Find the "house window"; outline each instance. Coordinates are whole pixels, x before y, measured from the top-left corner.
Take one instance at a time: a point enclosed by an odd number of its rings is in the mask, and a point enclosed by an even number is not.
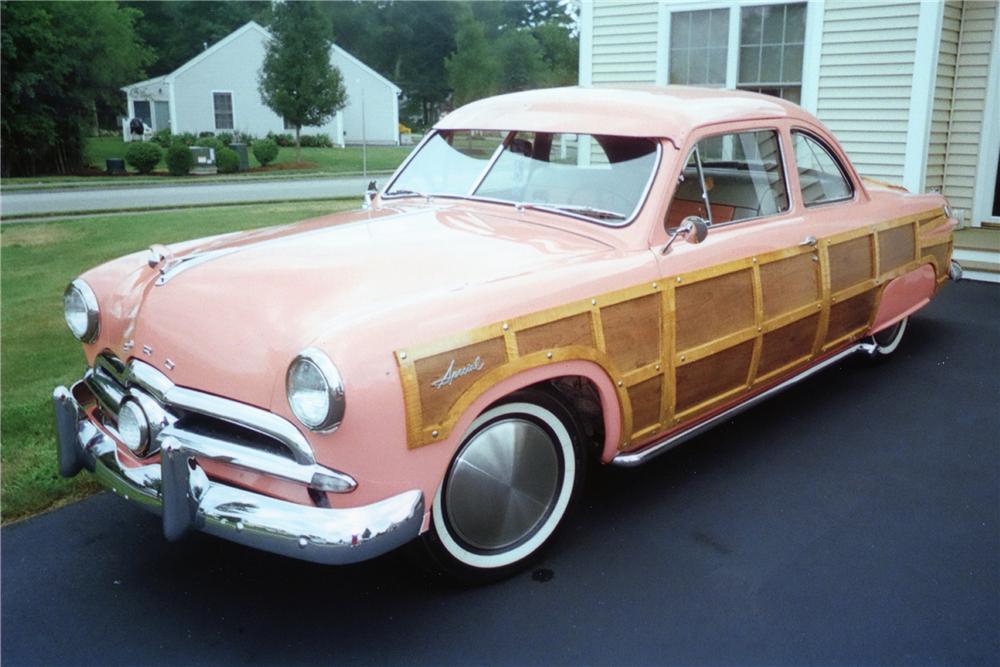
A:
[[[800,101],[805,28],[806,5],[802,4],[744,7],[741,12],[738,81],[737,88],[773,95],[796,103]]]
[[[669,14],[670,23],[667,78],[669,83],[734,88],[769,94],[798,103],[801,97],[806,11],[806,3],[780,3],[776,4],[692,11],[674,11]]]
[[[150,102],[146,101],[134,100],[133,105],[134,117],[140,119],[146,125],[152,127],[153,124],[152,119]]]
[[[676,12],[672,15],[670,28],[669,83],[725,87],[727,62],[729,13],[728,8],[696,11]]]
[[[214,92],[213,96],[215,123],[215,130],[230,130],[234,129],[234,123],[232,97],[231,93]]]
[[[296,128],[295,124],[291,122],[286,118],[283,118],[283,125],[285,130],[295,130]]]

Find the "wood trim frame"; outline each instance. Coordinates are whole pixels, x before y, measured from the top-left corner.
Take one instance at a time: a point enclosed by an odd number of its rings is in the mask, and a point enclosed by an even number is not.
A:
[[[589,361],[601,368],[614,383],[622,428],[618,450],[632,449],[765,385],[867,334],[876,316],[886,283],[925,264],[934,266],[939,282],[947,278],[947,266],[941,264],[951,253],[951,232],[940,233],[937,224],[944,220],[941,209],[930,210],[822,238],[816,247],[796,246],[744,258],[591,297],[481,327],[396,351],[404,396],[409,448],[445,441],[468,407],[491,386],[522,372],[569,360]],[[677,290],[746,270],[751,272],[753,324],[683,349],[677,349]],[[492,341],[501,341],[504,359],[498,365],[477,368],[456,380],[464,383],[451,405],[435,406],[444,417],[427,424],[425,406],[421,406],[421,386],[435,379],[419,373],[419,362],[445,353],[460,368],[469,362],[468,347]],[[753,343],[746,377],[738,386],[726,388],[695,404],[677,409],[677,370],[749,342]],[[608,309],[627,303],[656,305],[655,329],[660,334],[656,353],[637,357],[635,368],[619,368],[608,348]],[[815,263],[818,298],[766,318],[761,271],[766,264],[810,254]],[[762,373],[760,368],[764,334],[818,315],[815,336],[808,354]],[[870,238],[871,271],[868,277],[836,291],[831,290],[830,246],[864,237]],[[911,261],[884,272],[879,265],[879,233],[907,225],[913,226],[914,247]],[[660,420],[635,430],[629,388],[660,377]],[[834,305],[869,292],[875,292],[864,320],[833,341],[826,341]],[[587,315],[589,341],[562,344],[556,339],[561,327],[580,315]],[[537,327],[550,326],[546,333],[556,336],[550,346],[523,354],[521,341],[530,329],[537,347]],[[648,327],[652,311],[641,312]],[[655,295],[650,302],[638,301]]]

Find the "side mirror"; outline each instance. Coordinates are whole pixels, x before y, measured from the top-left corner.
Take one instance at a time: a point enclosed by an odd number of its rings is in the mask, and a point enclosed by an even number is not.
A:
[[[378,194],[377,184],[375,180],[371,180],[368,185],[364,194],[363,209],[370,209],[372,205],[372,200],[374,196]]]
[[[683,219],[680,225],[671,232],[669,240],[662,250],[661,254],[667,254],[675,239],[680,235],[684,235],[687,241],[694,244],[701,243],[707,237],[708,231],[708,223],[703,219],[697,216],[688,216]]]

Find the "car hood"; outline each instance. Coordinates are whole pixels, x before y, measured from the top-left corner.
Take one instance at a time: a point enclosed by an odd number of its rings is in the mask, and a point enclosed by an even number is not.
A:
[[[591,238],[530,221],[530,217],[516,212],[496,212],[453,204],[335,215],[282,227],[228,235],[171,247],[178,262],[162,284],[156,284],[158,273],[147,268],[135,270],[115,285],[108,325],[99,342],[123,358],[136,356],[168,371],[175,383],[235,397],[267,407],[274,385],[261,386],[262,377],[282,382],[287,364],[298,351],[335,330],[362,341],[366,329],[379,326],[380,315],[443,300],[477,285],[544,270],[548,266],[610,250],[608,245]]]

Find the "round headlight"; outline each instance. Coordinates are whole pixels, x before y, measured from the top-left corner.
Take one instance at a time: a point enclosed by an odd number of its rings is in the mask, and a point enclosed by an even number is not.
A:
[[[315,431],[333,431],[343,419],[345,408],[345,400],[343,383],[338,370],[326,355],[318,349],[310,348],[299,354],[290,365],[286,377],[286,387],[288,402],[295,416],[309,429]]]
[[[67,325],[75,337],[83,342],[91,342],[96,339],[99,329],[99,311],[96,297],[92,289],[83,281],[78,279],[71,282],[64,293],[64,314]]]
[[[127,399],[121,406],[118,417],[118,432],[126,446],[134,453],[139,454],[145,449],[148,441],[149,426],[147,417],[136,401]]]

